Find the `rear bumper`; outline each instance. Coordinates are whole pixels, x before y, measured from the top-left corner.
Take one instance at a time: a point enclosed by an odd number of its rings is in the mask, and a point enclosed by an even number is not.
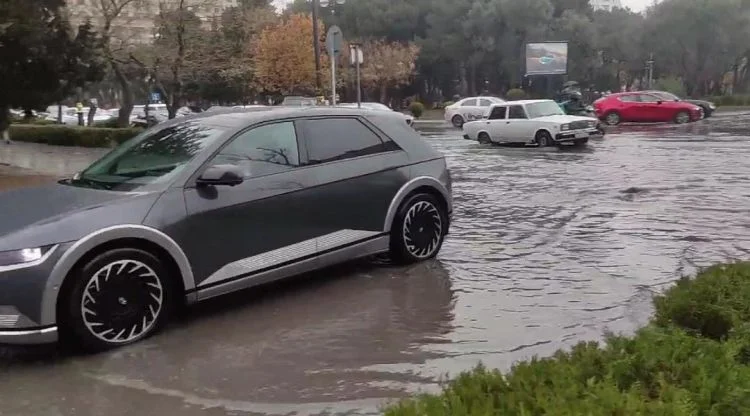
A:
[[[464,134],[463,137],[465,140],[475,140],[473,139],[466,134]]]
[[[45,344],[58,342],[58,330],[57,326],[39,328],[11,330],[0,330],[0,344],[13,345],[22,345]]]

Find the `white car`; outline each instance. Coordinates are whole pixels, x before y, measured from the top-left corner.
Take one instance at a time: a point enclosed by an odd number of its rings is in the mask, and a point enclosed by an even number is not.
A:
[[[488,96],[482,96],[478,97],[473,97],[465,98],[445,108],[444,118],[454,126],[458,128],[462,127],[464,123],[475,120],[481,119],[491,105],[505,103],[505,100],[496,97]]]
[[[388,111],[397,112],[392,109],[384,104],[377,102],[361,102],[361,108],[373,110]],[[406,123],[411,126],[413,124],[414,118],[413,116],[398,112],[402,114]],[[357,103],[338,103],[337,106],[339,107],[356,108],[358,107]]]
[[[558,145],[578,145],[587,143],[590,136],[597,135],[597,118],[566,115],[557,103],[551,100],[526,100],[507,102],[503,104],[494,104],[488,110],[483,119],[465,123],[463,127],[464,138],[485,143],[508,144],[513,143],[538,146],[540,147]]]

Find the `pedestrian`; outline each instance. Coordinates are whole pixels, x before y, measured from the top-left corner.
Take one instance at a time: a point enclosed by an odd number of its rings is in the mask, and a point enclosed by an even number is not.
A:
[[[78,118],[78,125],[80,126],[84,126],[84,116],[83,105],[80,101],[76,103],[76,110]]]

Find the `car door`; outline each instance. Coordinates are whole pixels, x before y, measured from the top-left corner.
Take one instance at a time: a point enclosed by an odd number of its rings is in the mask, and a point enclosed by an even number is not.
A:
[[[485,127],[493,142],[505,142],[509,141],[509,123],[506,116],[507,114],[507,106],[493,106],[486,122],[484,121]]]
[[[489,108],[493,103],[488,99],[484,98],[479,98],[478,101],[477,111],[474,114],[474,120],[478,120],[482,119],[484,115],[485,115]]]
[[[651,122],[663,121],[669,119],[668,114],[670,110],[668,106],[663,104],[663,99],[651,94],[642,94],[644,93],[638,95],[638,110],[639,120],[637,121]]]
[[[638,100],[638,96],[634,94],[630,94],[617,97],[615,103],[616,105],[614,109],[616,111],[621,115],[621,121],[626,122],[638,121],[639,116]]]
[[[475,98],[469,98],[462,101],[458,111],[466,122],[475,120],[476,119],[475,115],[477,111],[478,105],[478,100]]]
[[[383,235],[383,228],[389,207],[398,190],[410,179],[409,158],[399,146],[363,118],[353,116],[343,117],[307,118],[300,123],[307,153],[308,176],[313,180],[314,192],[308,195],[303,202],[310,216],[316,219],[309,225],[319,237],[318,251],[328,251],[354,244]]]
[[[202,290],[244,278],[315,252],[315,231],[305,226],[309,218],[301,201],[312,182],[308,174],[302,169],[304,152],[299,143],[295,121],[288,120],[260,125],[241,132],[233,138],[211,159],[205,164],[204,168],[220,164],[234,164],[243,170],[244,183],[234,186],[205,186],[187,185],[184,191],[187,219],[180,226],[180,243],[192,265],[198,289]]]
[[[525,110],[523,105],[508,105],[508,115],[509,135],[513,142],[526,142],[531,140],[534,134],[533,129],[533,125],[527,117]]]

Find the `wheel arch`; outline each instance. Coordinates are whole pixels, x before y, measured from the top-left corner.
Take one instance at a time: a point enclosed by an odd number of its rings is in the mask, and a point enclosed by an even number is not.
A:
[[[534,138],[536,139],[536,138],[540,133],[544,132],[548,134],[550,138],[554,139],[554,138],[550,130],[550,128],[546,127],[540,127],[538,128],[537,128],[534,134]]]
[[[130,247],[143,249],[155,255],[165,262],[172,272],[179,273],[180,279],[176,279],[184,293],[188,293],[195,285],[193,273],[186,255],[174,240],[160,231],[150,227],[132,224],[115,226],[98,230],[80,239],[67,250],[54,266],[46,285],[43,296],[42,307],[42,323],[51,325],[57,323],[58,300],[71,271],[84,262],[105,251],[116,248]],[[188,302],[195,300],[187,298]]]
[[[390,232],[395,216],[404,200],[416,193],[424,192],[436,196],[446,210],[446,215],[450,215],[453,209],[451,193],[447,190],[445,186],[436,179],[428,176],[421,176],[411,180],[401,187],[392,200],[387,213],[383,230],[385,232]]]

